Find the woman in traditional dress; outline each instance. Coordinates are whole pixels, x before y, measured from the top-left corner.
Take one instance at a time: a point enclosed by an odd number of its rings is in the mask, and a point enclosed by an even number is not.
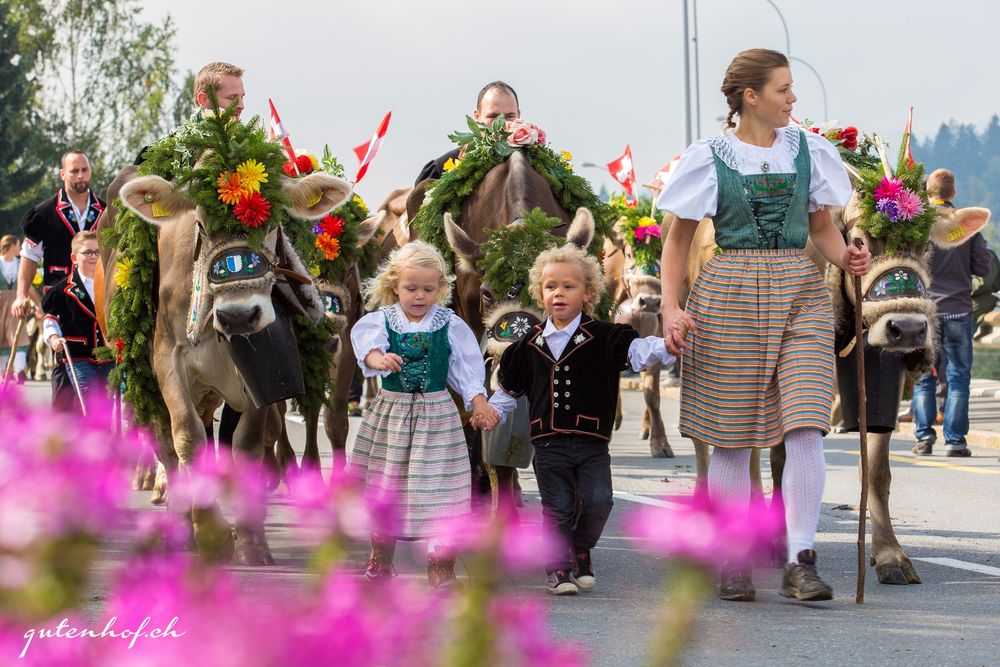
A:
[[[454,278],[448,274],[444,259],[432,245],[416,240],[394,251],[376,277],[366,285],[369,307],[382,306],[361,318],[352,329],[351,342],[365,377],[382,376],[382,389],[365,413],[348,464],[348,473],[363,481],[369,497],[390,500],[399,512],[400,526],[394,535],[371,535],[372,551],[364,572],[367,579],[391,578],[396,539],[428,539],[428,580],[436,588],[454,585],[455,550],[435,533],[442,521],[455,520],[467,515],[471,504],[466,441],[457,406],[447,390],[449,385],[461,396],[467,408],[472,408],[474,424],[491,427],[499,423],[498,413],[486,402],[484,366],[479,346],[471,329],[449,309],[441,306],[450,299]]]
[[[832,397],[834,324],[829,293],[818,270],[803,250],[808,238],[828,261],[857,276],[868,272],[871,260],[868,250],[847,247],[826,206],[845,206],[853,190],[836,148],[827,139],[789,123],[795,98],[788,58],[775,50],[753,49],[739,53],[726,70],[722,90],[730,109],[723,134],[696,142],[686,150],[656,204],[679,218],[670,228],[663,250],[663,328],[669,351],[683,355],[680,430],[683,435],[714,446],[708,474],[709,494],[716,501],[748,504],[751,492],[749,470],[751,448],[786,444],[787,459],[782,482],[788,537],[788,554],[780,594],[802,600],[831,600],[832,590],[817,574],[814,547],[825,477],[822,437],[828,432]],[[682,311],[678,303],[689,250],[699,220],[712,217],[719,252],[704,266]],[[746,563],[724,566],[718,595],[725,600],[754,600],[756,593]]]
[[[5,234],[0,240],[0,375],[6,370],[9,356],[14,353],[14,361],[12,372],[18,384],[23,384],[26,378],[27,352],[29,343],[26,328],[22,328],[21,334],[17,341],[12,340],[16,334],[19,320],[10,315],[10,307],[16,296],[17,277],[20,265],[19,258],[20,243],[17,237]],[[39,304],[37,294],[32,287],[31,294],[37,308]]]

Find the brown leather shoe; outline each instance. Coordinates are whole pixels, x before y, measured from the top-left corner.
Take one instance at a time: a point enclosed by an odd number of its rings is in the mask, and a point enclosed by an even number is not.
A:
[[[370,556],[366,564],[364,574],[364,578],[369,581],[385,580],[397,576],[393,566],[393,562],[395,547],[395,540],[389,540],[377,539],[373,537],[371,541],[372,546]]]
[[[428,581],[432,588],[444,590],[454,588],[459,583],[454,571],[455,557],[448,558],[428,557],[427,571]]]
[[[932,439],[924,439],[922,440],[918,440],[911,450],[915,455],[922,456],[928,456],[932,455],[934,440]]]
[[[798,562],[786,564],[784,571],[781,588],[779,592],[782,596],[805,601],[832,600],[832,588],[819,577],[815,565],[816,557],[815,550],[809,549],[799,552],[797,556]]]
[[[756,591],[751,579],[751,569],[735,569],[725,568],[722,573],[719,589],[719,598],[723,600],[732,601],[754,601],[756,598]]]

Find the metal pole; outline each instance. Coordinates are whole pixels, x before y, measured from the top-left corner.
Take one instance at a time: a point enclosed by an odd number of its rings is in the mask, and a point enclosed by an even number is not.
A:
[[[789,59],[802,64],[806,66],[809,70],[813,72],[817,79],[821,88],[823,98],[824,114],[824,121],[828,121],[831,120],[828,109],[827,94],[825,86],[821,77],[816,69],[806,61],[800,58],[790,56]]]
[[[791,57],[790,42],[790,36],[787,24],[781,11],[773,0],[765,0],[768,4],[772,6],[778,14],[785,32],[786,44],[786,55]]]
[[[696,135],[698,138],[702,137],[700,123],[701,118],[700,101],[700,79],[698,29],[697,8],[697,0],[692,0],[693,20],[693,30],[694,36],[692,41],[694,42],[694,89],[695,111],[695,123]]]
[[[685,147],[690,145],[693,141],[692,132],[691,109],[690,61],[690,44],[689,31],[688,0],[683,0],[683,29],[684,51],[684,75],[685,97]]]

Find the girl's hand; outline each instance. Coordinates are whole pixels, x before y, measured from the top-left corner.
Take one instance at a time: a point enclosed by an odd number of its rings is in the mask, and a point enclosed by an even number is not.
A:
[[[485,431],[492,431],[500,421],[499,414],[486,400],[484,396],[480,394],[473,399],[473,413],[470,422],[474,428],[480,428]]]
[[[663,330],[663,336],[667,351],[676,357],[680,357],[682,353],[687,347],[685,340],[688,333],[697,329],[694,320],[679,307],[669,307],[665,306],[661,311]]]
[[[841,262],[844,269],[848,274],[855,276],[862,276],[868,273],[871,267],[872,258],[869,250],[867,246],[863,246],[859,249],[853,245],[848,245],[843,253]]]
[[[383,353],[376,349],[374,349],[365,356],[365,364],[370,368],[374,370],[398,372],[401,370],[403,361],[401,357],[394,353]]]

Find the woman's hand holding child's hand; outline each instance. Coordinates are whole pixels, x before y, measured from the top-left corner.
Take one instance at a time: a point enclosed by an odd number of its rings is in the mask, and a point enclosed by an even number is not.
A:
[[[401,357],[394,353],[383,353],[376,349],[372,349],[366,356],[364,360],[366,365],[373,370],[397,372],[401,370],[403,361]]]

